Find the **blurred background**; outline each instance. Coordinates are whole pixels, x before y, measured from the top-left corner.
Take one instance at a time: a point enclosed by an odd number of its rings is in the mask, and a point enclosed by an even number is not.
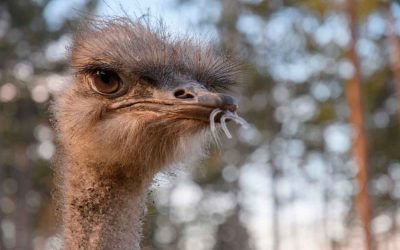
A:
[[[53,187],[51,160],[55,152],[54,134],[49,124],[49,107],[54,93],[68,83],[69,70],[65,47],[71,42],[71,31],[82,16],[91,13],[102,16],[130,14],[134,17],[144,14],[163,19],[171,33],[196,35],[202,39],[215,41],[224,49],[238,52],[243,61],[245,70],[241,88],[240,114],[252,125],[246,130],[229,125],[235,133],[233,140],[223,139],[221,148],[213,150],[209,159],[189,172],[183,168],[157,176],[150,193],[144,232],[143,249],[168,250],[304,250],[371,249],[400,250],[399,210],[400,190],[400,2],[369,0],[161,0],[136,1],[86,0],[0,0],[0,249],[59,249],[61,245],[57,219],[51,199]]]

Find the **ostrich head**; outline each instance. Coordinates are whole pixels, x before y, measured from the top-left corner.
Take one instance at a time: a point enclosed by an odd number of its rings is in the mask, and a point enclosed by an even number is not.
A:
[[[123,18],[104,21],[93,21],[82,27],[75,35],[71,50],[71,64],[74,71],[74,82],[57,99],[54,106],[58,132],[66,155],[74,156],[72,161],[83,162],[87,165],[97,167],[96,171],[106,174],[123,172],[127,177],[150,177],[163,167],[182,160],[194,152],[197,154],[209,139],[210,113],[215,109],[234,112],[237,107],[235,99],[228,95],[221,93],[235,83],[236,64],[226,57],[218,55],[211,46],[201,44],[190,39],[177,39],[170,36],[161,28],[152,28],[145,22],[136,22]],[[220,117],[216,116],[215,121],[219,122]]]

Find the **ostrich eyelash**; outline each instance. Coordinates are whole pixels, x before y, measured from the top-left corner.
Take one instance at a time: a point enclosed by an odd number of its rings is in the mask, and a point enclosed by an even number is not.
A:
[[[237,115],[237,113],[232,112],[215,108],[210,114],[209,121],[210,119],[210,127],[213,137],[216,138],[216,132],[215,119],[218,114],[223,113],[221,117],[220,116],[220,121],[221,127],[227,138],[231,139],[233,137],[232,136],[226,124],[226,120],[229,119],[233,120],[236,123],[246,129],[249,128],[249,125],[244,119]]]

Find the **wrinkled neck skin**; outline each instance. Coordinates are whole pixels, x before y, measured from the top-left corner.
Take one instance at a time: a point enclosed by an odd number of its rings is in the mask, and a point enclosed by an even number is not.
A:
[[[63,214],[64,224],[64,246],[66,250],[94,249],[99,250],[113,249],[118,250],[140,250],[141,227],[142,225],[141,219],[143,216],[147,189],[151,181],[151,177],[143,178],[126,177],[122,170],[112,174],[101,174],[98,170],[107,166],[85,166],[81,164],[71,163],[65,167],[63,172],[65,180],[64,184],[65,192],[64,201],[65,201]]]

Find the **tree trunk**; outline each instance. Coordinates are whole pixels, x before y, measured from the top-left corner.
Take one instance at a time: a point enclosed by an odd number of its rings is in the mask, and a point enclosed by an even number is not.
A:
[[[356,49],[357,33],[357,23],[356,2],[353,0],[346,0],[346,9],[349,21],[349,29],[351,33],[350,44],[349,50],[347,55],[353,66],[354,72],[352,77],[347,80],[346,88],[348,104],[350,109],[350,122],[353,128],[354,133],[352,149],[353,155],[354,158],[358,167],[357,175],[358,189],[358,193],[356,199],[356,205],[362,223],[365,240],[365,249],[370,250],[374,249],[373,242],[373,237],[371,231],[371,210],[368,189],[368,167],[366,137],[363,120],[363,109],[361,93],[361,78],[360,65]]]
[[[272,214],[273,212],[272,218],[273,222],[272,227],[272,235],[273,243],[272,250],[279,250],[280,248],[280,229],[279,210],[280,208],[279,199],[276,187],[276,180],[278,177],[278,173],[277,166],[274,165],[276,164],[272,164],[271,188],[272,198],[273,196],[272,203],[273,201],[272,208]]]
[[[32,188],[32,176],[31,176],[33,164],[28,158],[26,154],[26,147],[22,146],[21,148],[17,148],[15,158],[18,159],[15,168],[15,178],[18,184],[18,189],[15,196],[15,201],[16,205],[15,212],[15,217],[14,221],[16,230],[15,235],[16,242],[15,249],[21,249],[28,250],[33,249],[32,242],[32,223],[31,216],[27,208],[27,195]]]
[[[396,22],[395,18],[392,13],[390,5],[388,5],[387,8],[387,34],[388,42],[390,49],[390,67],[393,74],[395,86],[396,86],[397,106],[397,113],[398,119],[400,122],[400,47],[399,43],[397,39],[396,30]]]

